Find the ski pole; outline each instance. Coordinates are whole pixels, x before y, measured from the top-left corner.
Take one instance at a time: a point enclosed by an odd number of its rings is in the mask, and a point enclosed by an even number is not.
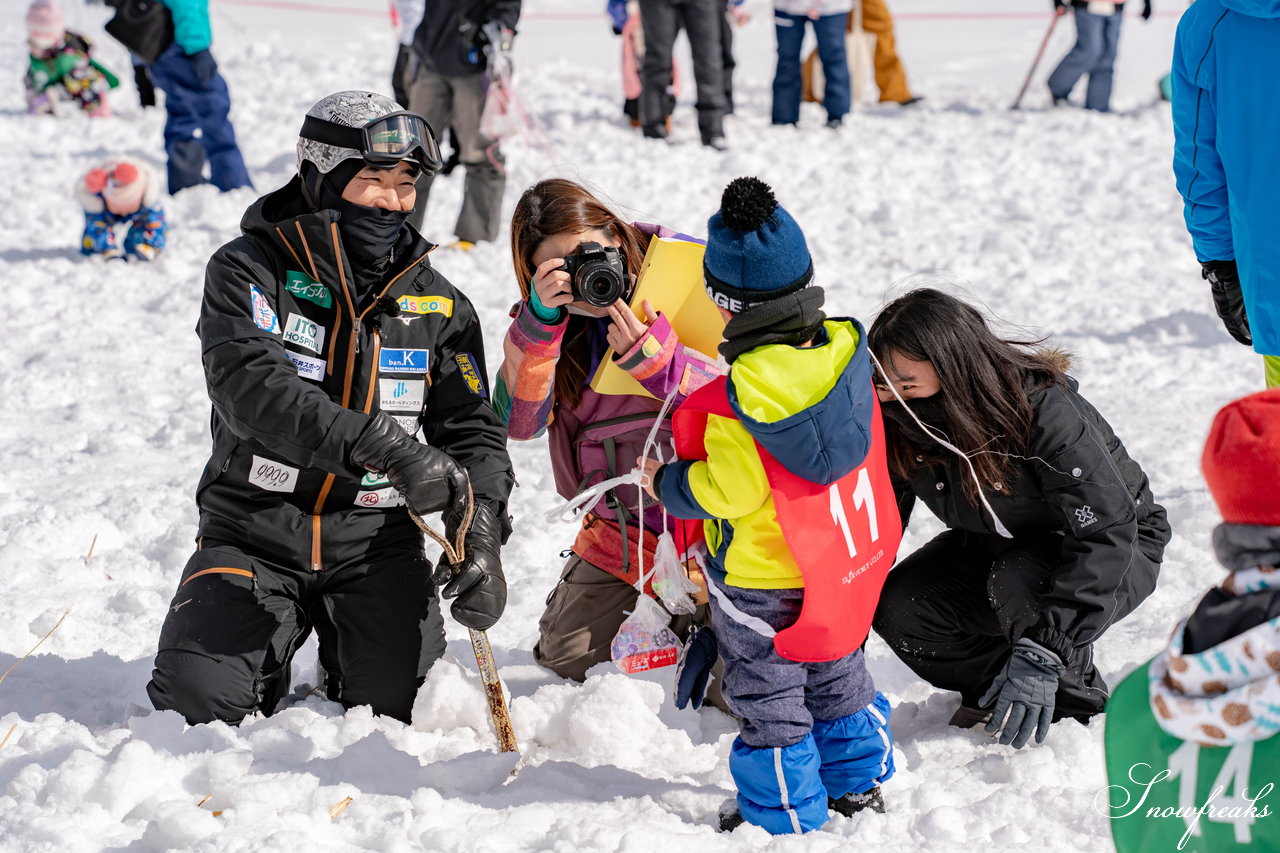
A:
[[[1056,27],[1059,20],[1065,13],[1055,12],[1048,28],[1041,42],[1032,64],[1020,89],[1009,110],[1019,110],[1020,103],[1028,88]]]
[[[490,713],[501,752],[519,752],[503,689],[486,632],[469,628],[470,639],[484,687]],[[419,516],[410,510],[409,515],[422,532],[442,547],[445,557],[456,570],[460,570],[464,555],[465,535],[469,529],[474,515],[474,495],[468,478],[466,509],[453,543],[427,525]]]

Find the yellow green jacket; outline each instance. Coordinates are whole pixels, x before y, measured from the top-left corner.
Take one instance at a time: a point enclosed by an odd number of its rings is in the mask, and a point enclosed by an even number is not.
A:
[[[727,389],[730,404],[737,418],[709,415],[704,437],[706,460],[683,460],[662,467],[657,482],[658,493],[667,510],[678,518],[703,518],[709,553],[708,567],[719,580],[738,587],[768,589],[803,587],[802,574],[783,537],[757,442],[790,472],[806,480],[826,485],[837,480],[863,463],[870,444],[871,420],[874,405],[870,363],[863,329],[855,319],[828,319],[813,346],[805,348],[777,344],[758,347],[739,356],[730,368]]]

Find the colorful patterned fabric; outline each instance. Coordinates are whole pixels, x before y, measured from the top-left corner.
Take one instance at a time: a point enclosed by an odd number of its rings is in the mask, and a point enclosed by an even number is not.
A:
[[[65,99],[74,102],[85,112],[100,113],[105,110],[105,93],[118,84],[118,79],[91,58],[91,43],[76,33],[67,31],[60,44],[38,54],[29,54],[29,67],[24,79],[29,113],[53,112],[53,99]]]
[[[100,254],[117,257],[121,255],[143,260],[153,260],[165,246],[166,219],[162,208],[143,206],[133,215],[116,215],[105,209],[100,212],[85,212],[85,225],[80,251],[82,255]],[[126,222],[129,226],[124,238],[123,247],[119,245],[115,232],[115,227]]]

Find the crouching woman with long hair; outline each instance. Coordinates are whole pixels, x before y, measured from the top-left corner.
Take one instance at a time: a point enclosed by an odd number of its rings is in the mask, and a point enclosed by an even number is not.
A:
[[[935,686],[961,693],[961,707],[951,722],[966,726],[984,722],[987,733],[1001,732],[1001,742],[1021,748],[1033,734],[1042,742],[1051,722],[1070,716],[1083,721],[1102,711],[1109,691],[1093,662],[1093,642],[1152,593],[1170,531],[1164,508],[1154,502],[1147,478],[1106,421],[1080,393],[1065,354],[1030,343],[1002,339],[991,331],[980,311],[938,290],[919,288],[888,304],[869,329],[869,345],[883,367],[876,386],[883,405],[890,463],[904,525],[918,499],[949,528],[901,561],[889,574],[875,617],[874,629],[916,673]]]

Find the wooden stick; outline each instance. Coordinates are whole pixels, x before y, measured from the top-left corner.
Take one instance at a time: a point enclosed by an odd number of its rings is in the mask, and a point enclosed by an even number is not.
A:
[[[1019,107],[1022,99],[1025,94],[1036,71],[1059,20],[1063,15],[1055,13],[1036,54],[1030,69],[1010,109],[1016,111]]]
[[[336,819],[340,814],[346,810],[349,805],[353,802],[353,798],[349,796],[330,807],[329,813],[330,819]]]
[[[0,683],[2,683],[9,673],[21,663],[33,654],[45,640],[55,632],[61,625],[71,611],[69,607],[62,616],[49,632],[40,639],[35,646],[6,670],[3,674],[0,674]]]
[[[503,689],[486,632],[469,628],[471,642],[483,683],[491,717],[501,752],[519,752]],[[455,543],[449,543],[445,537],[432,529],[410,510],[410,516],[418,527],[433,540],[440,544],[449,563],[459,571],[465,556],[465,534],[469,529],[474,516],[475,505],[473,492],[468,479],[466,508],[463,519],[455,536]]]
[[[87,555],[83,558],[86,565],[87,565],[93,556],[94,550],[100,534],[95,534],[92,541],[89,549]]]
[[[13,724],[8,731],[3,739],[4,740],[0,740],[0,750],[2,750],[7,743],[17,727],[16,724]]]

